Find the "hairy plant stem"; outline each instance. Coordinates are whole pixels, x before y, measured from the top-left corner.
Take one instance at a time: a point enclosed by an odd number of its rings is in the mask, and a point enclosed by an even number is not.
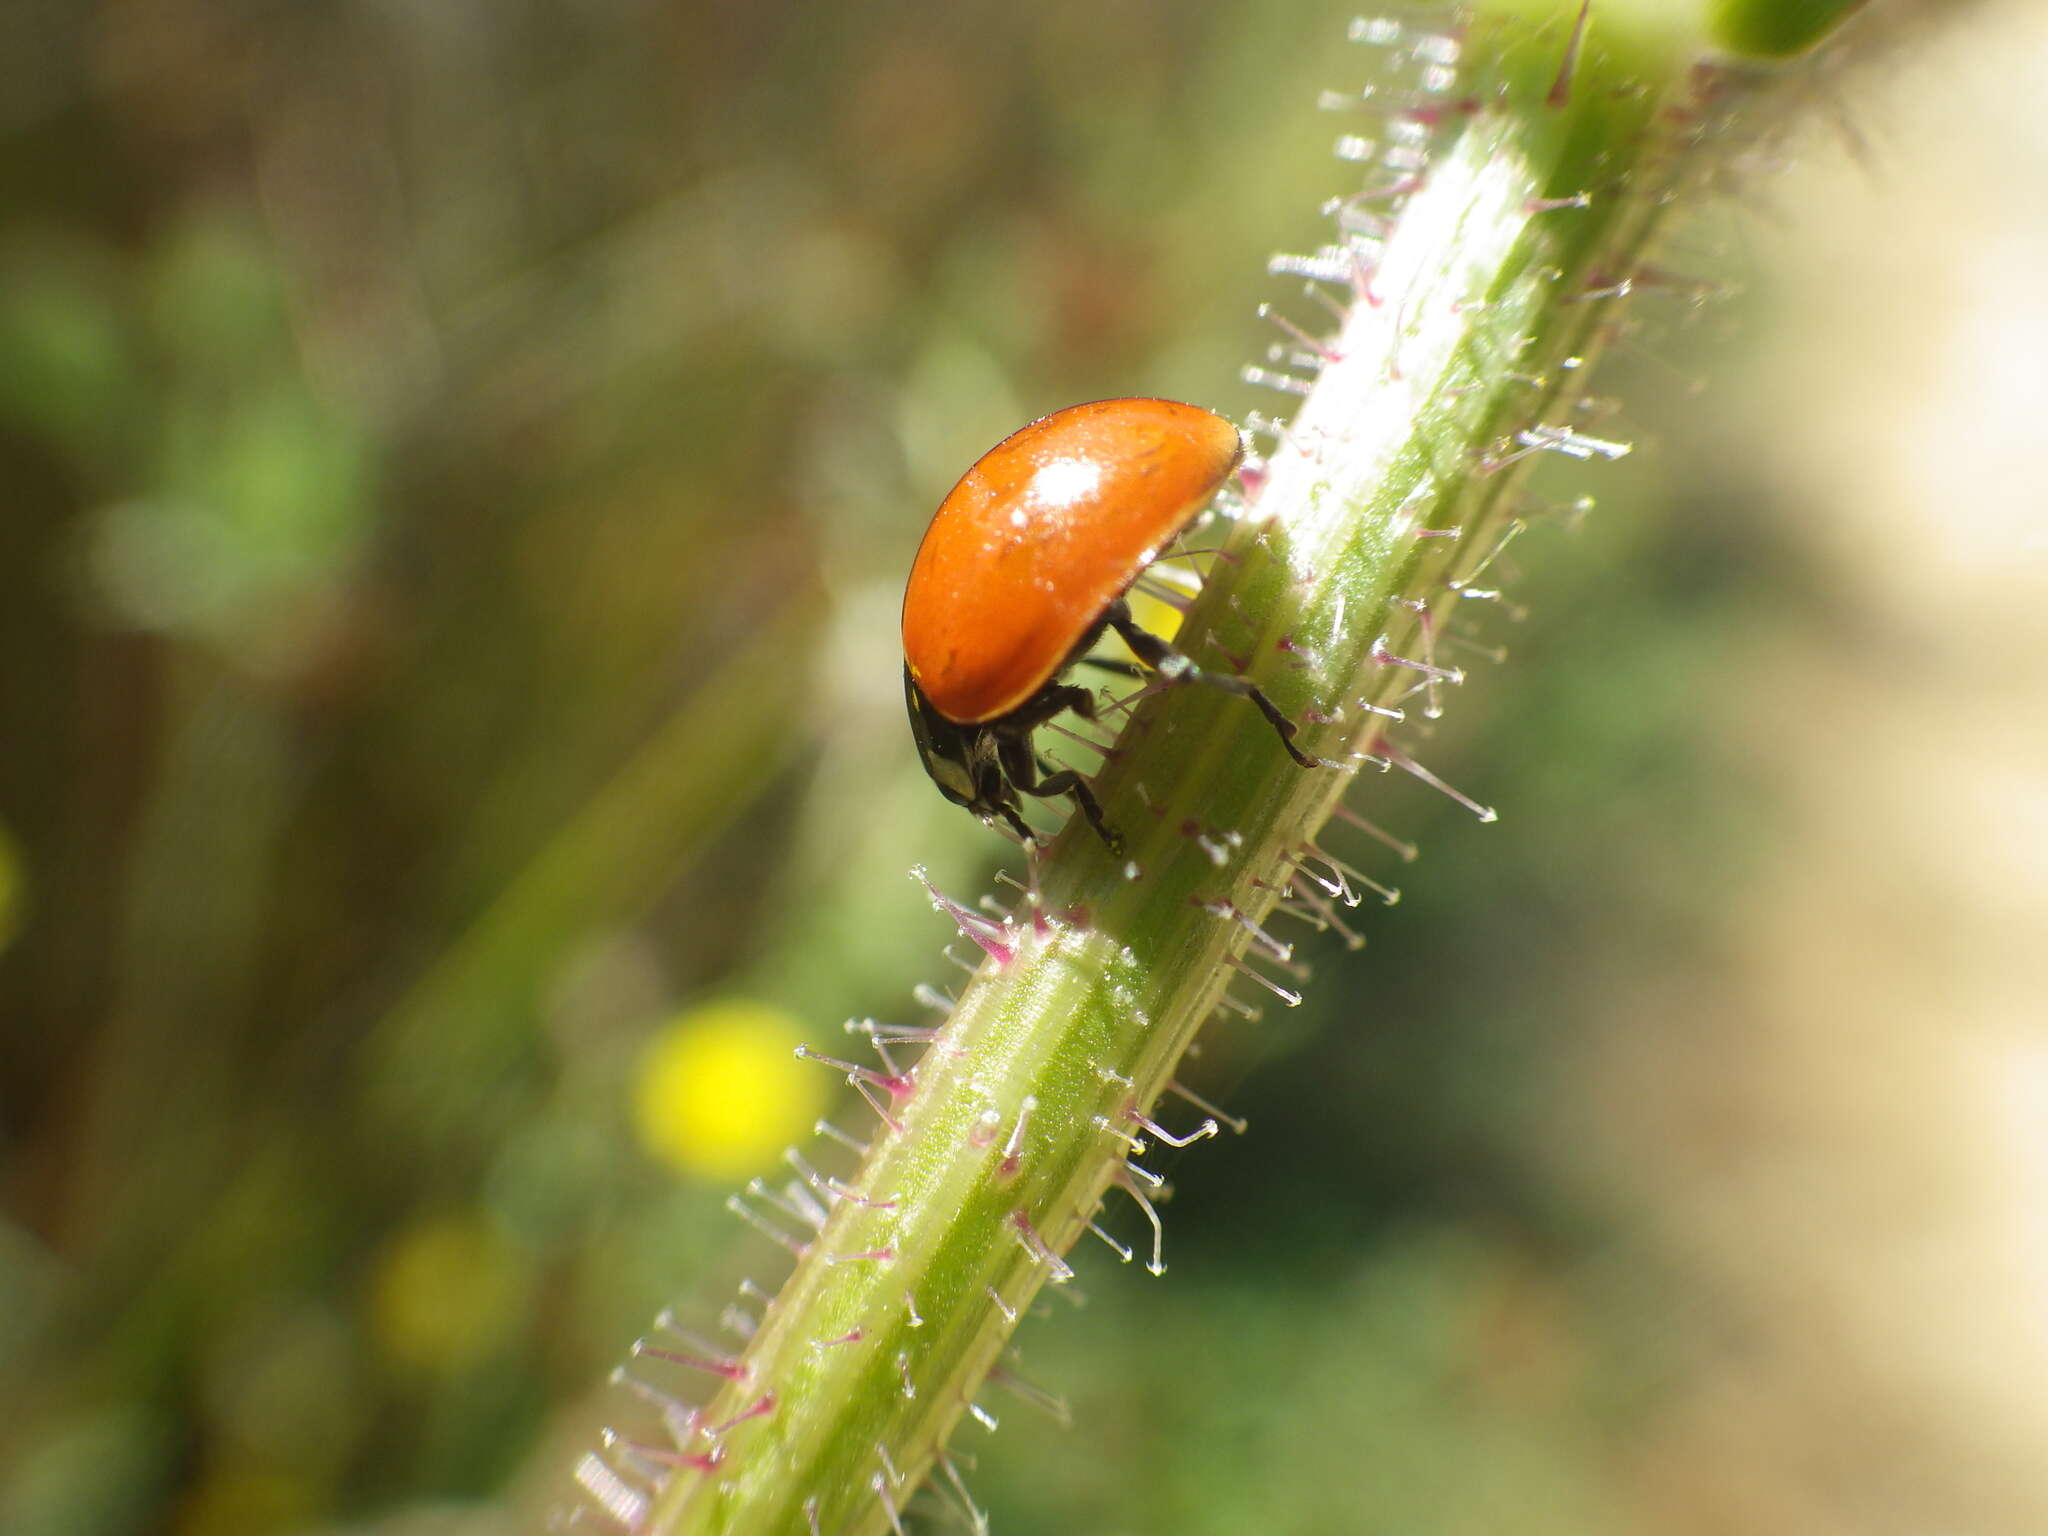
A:
[[[1389,118],[1391,142],[1414,160],[1375,168],[1321,261],[1345,312],[1283,444],[1248,480],[1249,502],[1181,635],[1203,666],[1249,669],[1333,767],[1297,768],[1246,701],[1194,686],[1147,697],[1124,728],[1096,789],[1128,852],[1114,860],[1076,818],[1035,866],[1036,895],[1001,926],[960,918],[990,953],[914,1069],[867,1080],[884,1113],[858,1172],[814,1190],[823,1208],[812,1222],[776,1215],[799,1255],[795,1269],[713,1399],[674,1433],[645,1528],[658,1533],[884,1533],[897,1524],[1042,1286],[1070,1278],[1065,1254],[1116,1187],[1150,1194],[1129,1158],[1158,1137],[1146,1116],[1197,1129],[1198,1116],[1157,1107],[1189,1045],[1243,966],[1288,967],[1290,956],[1262,927],[1360,767],[1405,764],[1398,714],[1430,713],[1448,678],[1419,693],[1432,640],[1514,520],[1528,462],[1545,448],[1585,456],[1614,450],[1574,430],[1587,367],[1643,263],[1646,244],[1736,90],[1729,75],[1695,69],[1683,42],[1621,18],[1574,41],[1577,6],[1521,4],[1471,11],[1457,29],[1399,40],[1413,101]]]

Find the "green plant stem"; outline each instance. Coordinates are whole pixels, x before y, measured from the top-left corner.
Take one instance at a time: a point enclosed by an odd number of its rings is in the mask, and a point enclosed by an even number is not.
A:
[[[681,1438],[688,1464],[666,1479],[646,1523],[657,1533],[887,1532],[925,1479],[1041,1286],[1069,1278],[1065,1254],[1116,1187],[1148,1188],[1127,1166],[1186,1049],[1240,970],[1289,962],[1262,927],[1358,769],[1399,758],[1392,712],[1430,708],[1422,672],[1389,659],[1427,660],[1430,637],[1511,523],[1534,443],[1584,455],[1605,450],[1570,432],[1587,368],[1663,212],[1699,157],[1713,104],[1683,45],[1652,27],[1594,26],[1562,80],[1576,5],[1481,10],[1458,34],[1454,78],[1392,122],[1425,156],[1413,186],[1365,210],[1399,214],[1349,297],[1348,318],[1181,635],[1205,667],[1245,664],[1333,767],[1298,769],[1244,700],[1192,686],[1147,698],[1122,733],[1096,788],[1129,853],[1120,863],[1073,823],[1036,864],[1037,897],[1007,923],[941,1031],[906,1079],[869,1082],[887,1111],[868,1155],[817,1231],[780,1217],[802,1255],[728,1379]]]

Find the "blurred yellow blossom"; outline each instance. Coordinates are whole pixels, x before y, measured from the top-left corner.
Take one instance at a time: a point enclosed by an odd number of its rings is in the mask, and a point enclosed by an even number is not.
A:
[[[824,1108],[829,1079],[815,1066],[800,1062],[794,1053],[802,1038],[793,1019],[766,1004],[732,998],[686,1010],[654,1034],[642,1052],[633,1078],[634,1122],[641,1145],[653,1157],[682,1172],[708,1180],[731,1180],[761,1169],[810,1128]]]
[[[380,1353],[397,1367],[426,1372],[450,1372],[474,1364],[499,1347],[519,1323],[527,1279],[518,1253],[492,1226],[470,1214],[424,1220],[396,1234],[381,1254],[372,1283],[371,1302],[374,1334]]]
[[[0,824],[0,951],[4,951],[12,941],[20,926],[25,903],[23,863],[19,848],[4,824]]]
[[[263,1536],[303,1528],[319,1506],[319,1494],[287,1471],[259,1466],[238,1465],[211,1471],[185,1498],[173,1526],[177,1536]]]

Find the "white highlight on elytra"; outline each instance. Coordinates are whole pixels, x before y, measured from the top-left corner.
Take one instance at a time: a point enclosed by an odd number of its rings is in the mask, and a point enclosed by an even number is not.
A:
[[[1040,510],[1059,510],[1079,504],[1092,502],[1098,495],[1103,470],[1098,463],[1086,457],[1054,459],[1039,467],[1032,476],[1027,497]],[[1029,513],[1021,508],[1012,518],[1029,520]]]

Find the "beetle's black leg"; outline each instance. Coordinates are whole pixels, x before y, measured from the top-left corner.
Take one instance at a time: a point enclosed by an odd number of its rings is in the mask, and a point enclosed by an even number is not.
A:
[[[1130,649],[1168,683],[1197,682],[1250,699],[1274,727],[1286,751],[1302,767],[1323,766],[1320,760],[1306,755],[1293,743],[1298,729],[1257,685],[1245,678],[1200,668],[1193,661],[1162,638],[1143,629],[1134,620],[1126,603],[1120,599],[1108,610],[1107,621]]]
[[[1086,781],[1074,770],[1066,769],[1044,774],[1034,757],[1028,734],[1001,736],[998,748],[1006,779],[1019,791],[1046,798],[1068,794],[1111,853],[1122,854],[1122,840],[1106,822],[1100,805]]]
[[[1037,835],[1023,819],[1019,811],[1013,804],[1006,801],[998,806],[999,813],[1008,824],[1018,835],[1028,847],[1035,844]]]
[[[1028,792],[1043,796],[1070,794],[1090,825],[1112,854],[1122,855],[1123,847],[1121,837],[1107,824],[1100,806],[1087,782],[1074,770],[1066,769],[1047,776],[1028,788]]]
[[[1143,680],[1146,676],[1145,669],[1136,664],[1119,658],[1087,656],[1078,659],[1078,663],[1134,680]]]
[[[1070,710],[1091,721],[1097,719],[1095,697],[1091,691],[1077,686],[1053,683],[1047,685],[999,722],[1005,734],[1028,735],[1030,731],[1064,711]]]
[[[983,736],[982,742],[993,747],[993,751],[980,759],[972,808],[985,816],[1000,815],[1028,845],[1035,840],[1035,833],[1023,819],[1009,780],[1003,752],[1004,744],[1001,737]]]

